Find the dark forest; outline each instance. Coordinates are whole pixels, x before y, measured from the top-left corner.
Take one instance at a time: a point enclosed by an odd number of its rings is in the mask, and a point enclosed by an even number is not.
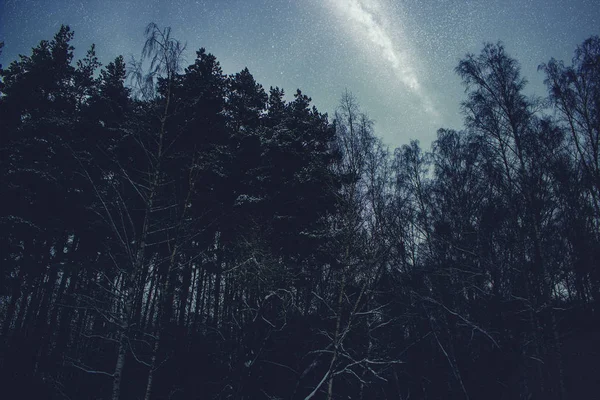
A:
[[[191,65],[183,65],[184,46],[168,29],[150,23],[140,40],[141,58],[127,63],[122,56],[102,66],[93,44],[82,59],[74,60],[73,32],[68,26],[0,70],[0,331],[0,396],[4,399],[175,399],[592,399],[600,393],[600,39],[594,35],[576,47],[571,61],[540,60],[540,75],[548,88],[546,98],[530,97],[518,63],[501,43],[484,45],[479,54],[467,54],[455,68],[465,87],[463,130],[440,129],[429,151],[414,141],[391,151],[375,133],[374,124],[350,91],[343,92],[334,116],[319,112],[300,89],[291,96],[276,86],[266,90],[247,69],[226,76],[216,58],[201,47]]]

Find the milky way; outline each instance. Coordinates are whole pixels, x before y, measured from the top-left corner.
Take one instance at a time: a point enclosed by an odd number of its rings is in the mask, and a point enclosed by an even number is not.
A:
[[[20,54],[27,54],[41,39],[50,39],[62,23],[69,24],[75,31],[76,56],[82,56],[91,43],[96,43],[98,54],[104,65],[121,53],[127,58],[140,52],[145,24],[152,21],[173,28],[173,36],[187,43],[186,61],[191,62],[197,49],[203,46],[221,62],[225,73],[235,73],[247,66],[259,82],[266,86],[281,86],[290,94],[300,87],[321,111],[332,113],[345,89],[352,91],[363,108],[375,122],[376,132],[391,146],[403,145],[413,138],[418,139],[427,147],[440,127],[461,128],[460,103],[465,97],[463,88],[453,69],[467,52],[479,52],[485,42],[502,40],[510,54],[521,62],[523,74],[529,79],[528,93],[542,96],[546,93],[537,66],[552,57],[569,61],[576,46],[592,34],[600,34],[600,8],[597,0],[254,0],[5,0],[0,2],[0,40],[7,42],[0,63],[6,65]]]
[[[430,99],[425,93],[412,61],[413,55],[409,50],[409,44],[405,39],[401,24],[392,24],[388,19],[389,12],[380,0],[327,0],[335,11],[346,17],[348,22],[345,26],[352,35],[356,36],[360,44],[364,46],[374,46],[377,50],[379,57],[373,61],[385,60],[381,65],[392,69],[400,82],[423,103],[423,110],[430,114],[436,115]],[[399,38],[394,41],[394,37]]]

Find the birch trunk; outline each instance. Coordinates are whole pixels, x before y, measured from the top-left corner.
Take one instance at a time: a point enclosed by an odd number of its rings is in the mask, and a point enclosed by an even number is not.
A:
[[[112,400],[119,400],[120,394],[121,383],[123,370],[125,365],[126,353],[126,335],[123,329],[119,334],[119,346],[115,370],[113,375],[113,379]]]

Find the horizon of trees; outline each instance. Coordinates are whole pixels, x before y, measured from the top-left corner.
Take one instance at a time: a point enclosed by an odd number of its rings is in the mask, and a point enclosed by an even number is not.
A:
[[[127,65],[121,55],[103,67],[92,45],[84,58],[74,61],[71,28],[63,25],[55,36],[0,70],[0,196],[2,200],[0,258],[0,393],[3,398],[93,399],[503,399],[581,399],[598,392],[600,315],[600,37],[593,35],[576,48],[571,65],[552,59],[541,65],[549,97],[539,100],[522,94],[527,81],[501,43],[485,45],[479,54],[467,54],[455,68],[466,88],[463,131],[440,129],[429,151],[415,141],[390,151],[375,134],[374,124],[350,92],[345,92],[333,117],[319,112],[299,89],[289,101],[281,88],[264,89],[247,69],[225,76],[216,58],[201,47],[192,65],[182,66],[183,45],[167,29],[149,23],[140,59]]]

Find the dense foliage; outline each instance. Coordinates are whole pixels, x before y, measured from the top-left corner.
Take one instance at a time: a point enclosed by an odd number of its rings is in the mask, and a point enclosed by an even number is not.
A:
[[[27,55],[0,70],[1,166],[0,389],[3,398],[86,399],[409,399],[583,399],[598,391],[600,268],[600,37],[591,37],[578,47],[570,67],[553,59],[543,66],[549,99],[531,99],[523,93],[526,82],[501,44],[487,44],[479,55],[467,55],[456,68],[466,87],[464,131],[440,130],[429,152],[414,142],[390,152],[374,134],[373,124],[350,93],[345,93],[333,118],[319,112],[299,89],[289,101],[281,88],[264,89],[247,70],[225,76],[216,58],[201,48],[188,68],[181,66],[182,45],[165,29],[149,24],[141,59],[128,67],[121,56],[102,68],[92,45],[84,59],[73,62],[72,31],[64,25],[51,41],[43,41]]]

